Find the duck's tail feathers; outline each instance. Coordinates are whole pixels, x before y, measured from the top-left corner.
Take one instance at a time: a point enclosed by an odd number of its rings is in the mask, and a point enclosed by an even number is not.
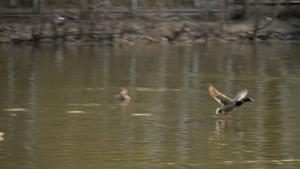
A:
[[[216,110],[216,114],[218,115],[222,114],[221,113],[220,109],[222,108],[217,108]]]

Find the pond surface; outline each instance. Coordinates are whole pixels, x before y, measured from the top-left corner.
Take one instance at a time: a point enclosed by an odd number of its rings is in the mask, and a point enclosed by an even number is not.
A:
[[[279,168],[292,169],[300,167],[300,116],[299,112],[300,76],[300,52],[299,43],[286,42],[249,44],[245,43],[221,43],[199,44],[189,46],[160,44],[127,46],[119,45],[93,45],[87,46],[59,44],[55,45],[25,46],[0,45],[0,132],[6,133],[0,140],[0,169],[27,168],[41,168],[45,169],[62,168],[105,168],[109,169],[132,168],[138,169],[169,168],[220,168],[224,169],[241,168]],[[246,103],[225,116],[215,115],[215,109],[220,106],[208,93],[208,84],[214,85],[217,89],[230,97],[234,97],[238,91],[247,88],[249,96],[257,102]],[[114,99],[114,95],[121,91],[121,87],[127,88],[132,99],[128,102],[121,102]]]

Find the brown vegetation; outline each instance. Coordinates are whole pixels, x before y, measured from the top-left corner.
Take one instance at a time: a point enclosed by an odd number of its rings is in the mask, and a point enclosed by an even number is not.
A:
[[[170,42],[175,43],[182,42],[186,43],[195,42],[205,42],[209,40],[216,40],[220,41],[229,40],[266,40],[270,39],[289,40],[300,40],[300,15],[299,17],[300,6],[287,7],[278,5],[269,6],[265,6],[257,4],[248,5],[246,10],[244,5],[244,9],[231,12],[227,10],[228,4],[219,4],[217,10],[211,10],[202,7],[193,12],[194,9],[179,8],[175,10],[169,10],[162,7],[156,10],[143,9],[137,13],[133,13],[129,10],[121,8],[115,9],[108,9],[103,2],[98,3],[79,1],[77,8],[55,10],[49,7],[45,4],[41,4],[38,13],[26,16],[20,16],[4,15],[0,16],[0,42],[51,42],[56,41],[79,42],[119,42],[129,44],[133,44],[137,42]],[[62,17],[66,20],[57,20],[58,17]]]

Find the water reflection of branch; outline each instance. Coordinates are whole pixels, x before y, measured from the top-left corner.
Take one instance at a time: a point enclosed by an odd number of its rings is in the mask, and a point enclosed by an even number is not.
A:
[[[15,97],[15,74],[14,67],[15,69],[14,63],[15,65],[14,57],[8,57],[7,64],[7,71],[8,87],[8,91],[9,95],[8,100],[9,103],[7,103],[11,106],[13,104]]]

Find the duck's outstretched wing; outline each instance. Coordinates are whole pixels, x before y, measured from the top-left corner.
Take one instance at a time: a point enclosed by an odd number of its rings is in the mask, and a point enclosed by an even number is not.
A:
[[[248,92],[248,90],[246,89],[244,89],[240,91],[233,100],[236,101],[238,101],[246,97],[246,96]]]
[[[234,101],[228,97],[217,90],[211,85],[210,84],[208,89],[210,94],[219,104],[224,105],[229,104],[227,103]]]

